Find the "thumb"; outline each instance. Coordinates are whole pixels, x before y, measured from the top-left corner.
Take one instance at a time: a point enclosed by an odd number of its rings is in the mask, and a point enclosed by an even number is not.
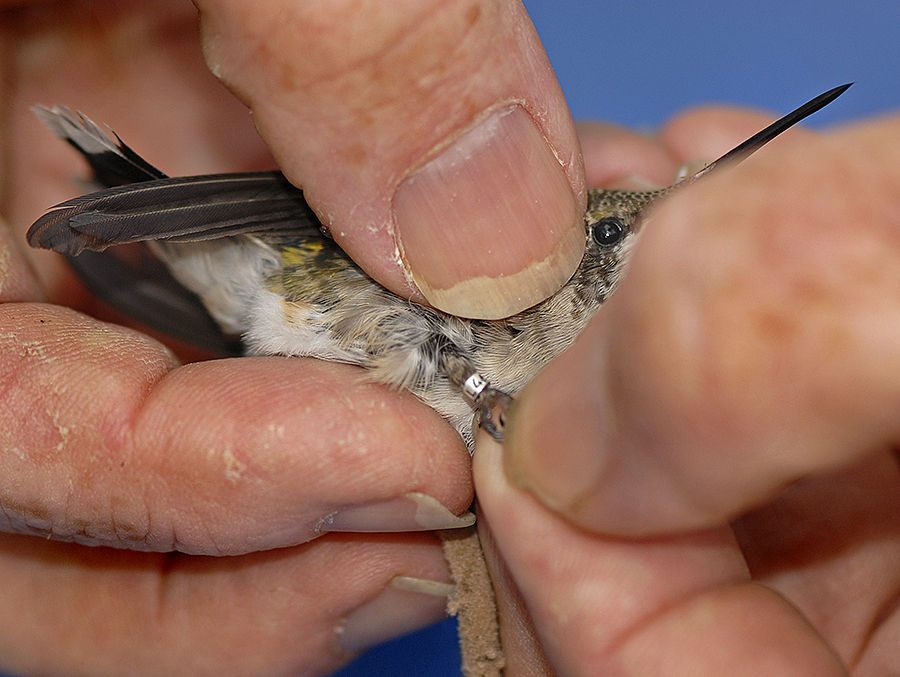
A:
[[[206,57],[211,68],[252,110],[256,124],[287,176],[300,187],[340,245],[375,279],[398,293],[457,315],[486,319],[509,316],[546,298],[568,280],[584,253],[582,214],[585,201],[583,166],[570,115],[539,40],[521,3],[514,0],[439,0],[359,4],[328,0],[301,3],[285,0],[200,0]]]
[[[739,166],[720,172],[673,196],[649,215],[622,286],[575,344],[528,386],[512,410],[505,447],[505,469],[510,479],[583,526],[607,533],[635,535],[697,529],[720,524],[763,502],[786,485],[805,476],[827,472],[895,442],[900,434],[895,416],[900,395],[899,259],[897,197],[900,192],[900,118],[892,118],[826,135],[792,134]]]

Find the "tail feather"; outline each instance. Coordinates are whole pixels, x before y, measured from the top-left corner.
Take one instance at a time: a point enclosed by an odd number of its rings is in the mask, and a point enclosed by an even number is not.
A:
[[[82,154],[91,167],[98,183],[105,187],[110,187],[166,178],[165,174],[147,162],[125,144],[116,136],[115,140],[90,119],[63,106],[47,107],[35,104],[32,110],[42,123],[59,138],[67,142]]]

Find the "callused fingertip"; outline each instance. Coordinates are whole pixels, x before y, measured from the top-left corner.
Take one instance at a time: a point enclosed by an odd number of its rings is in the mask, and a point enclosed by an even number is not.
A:
[[[549,297],[571,277],[584,254],[585,240],[583,205],[556,154],[530,115],[518,104],[494,110],[405,179],[397,188],[393,201],[394,226],[401,256],[411,278],[428,302],[445,312],[469,318],[494,319],[511,316]]]
[[[203,0],[193,0],[198,10],[200,18],[199,33],[202,54],[207,67],[216,78],[221,80],[223,71],[222,63],[224,47],[215,12],[208,11],[207,2]]]

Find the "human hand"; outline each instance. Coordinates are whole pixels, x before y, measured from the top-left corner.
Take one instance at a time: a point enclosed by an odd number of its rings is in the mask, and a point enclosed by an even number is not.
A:
[[[489,532],[512,677],[540,665],[561,675],[792,675],[888,675],[897,666],[900,539],[896,407],[900,344],[897,340],[900,210],[900,116],[819,134],[794,129],[737,167],[717,172],[660,204],[646,220],[627,275],[586,332],[521,393],[510,417],[504,450],[482,435],[475,454],[476,489]],[[657,144],[622,135],[650,171],[667,171],[690,157],[714,158],[763,126],[768,120],[739,112],[702,111],[684,115],[663,129]],[[589,181],[598,155],[585,144]]]
[[[71,309],[111,317],[72,281],[56,256],[19,250],[26,227],[48,207],[79,191],[70,178],[86,174],[78,158],[39,126],[27,109],[34,103],[63,103],[109,123],[130,144],[172,175],[261,168],[271,162],[246,113],[205,70],[196,38],[196,13],[183,3],[69,3],[9,6],[1,19],[15,98],[7,103],[4,214],[0,361],[3,383],[0,458],[0,501],[5,519],[0,538],[0,669],[26,674],[151,674],[208,670],[224,675],[330,671],[367,645],[439,618],[445,601],[396,589],[395,576],[446,582],[447,574],[437,541],[431,535],[319,533],[334,528],[357,531],[451,527],[472,498],[468,456],[450,426],[414,399],[365,382],[354,368],[297,359],[220,360],[182,366],[160,342]],[[584,196],[578,152],[560,93],[522,10],[475,4],[457,20],[454,3],[411,4],[399,32],[381,5],[374,20],[320,5],[306,41],[286,30],[285,13],[275,3],[203,3],[210,61],[251,106],[257,123],[289,175],[300,181],[339,239],[383,283],[415,296],[402,263],[378,263],[398,247],[391,223],[418,219],[425,193],[413,188],[391,202],[391,192],[440,146],[515,99],[544,122],[539,133],[522,107],[496,119],[502,139],[482,138],[487,151],[461,163],[460,182],[476,177],[483,190],[476,205],[436,205],[443,216],[436,245],[424,228],[401,232],[405,253],[438,304],[473,295],[493,314],[535,301],[481,281],[477,293],[453,275],[524,274],[514,286],[548,294],[577,262],[583,238],[577,218]],[[514,200],[515,219],[500,219],[485,195]],[[446,228],[471,211],[484,237]],[[539,167],[509,187],[505,165]],[[344,61],[311,60],[290,41]],[[536,185],[549,186],[532,204],[515,200]],[[489,242],[511,240],[508,261]],[[451,146],[455,154],[467,155],[470,139]],[[549,215],[562,218],[548,237]],[[402,110],[390,97],[400,92]]]
[[[375,279],[395,292],[456,315],[485,319],[507,317],[543,300],[569,280],[584,252],[583,214],[586,201],[581,159],[571,118],[536,33],[518,0],[483,2],[437,0],[371,4],[362,13],[355,2],[258,3],[245,0],[197,2],[204,20],[204,49],[212,70],[252,109],[256,124],[285,174],[298,185],[340,246]]]

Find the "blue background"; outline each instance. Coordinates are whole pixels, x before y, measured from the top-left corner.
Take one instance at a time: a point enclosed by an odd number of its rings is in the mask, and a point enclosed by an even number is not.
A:
[[[838,100],[804,123],[819,127],[900,108],[900,8],[895,0],[824,2],[781,0],[764,2],[695,0],[691,3],[644,0],[617,3],[580,0],[524,0],[576,119],[599,119],[650,130],[684,108],[705,103],[730,103],[760,107],[780,116],[828,89],[847,82],[857,83]],[[341,677],[370,677],[377,676],[460,677],[453,620],[375,649],[337,675]]]
[[[782,114],[820,93],[846,82],[857,83],[837,102],[815,115],[807,124],[815,126],[899,108],[898,67],[900,63],[900,7],[889,0],[853,2],[772,1],[740,2],[697,0],[689,4],[642,0],[623,3],[577,1],[526,0],[526,5],[539,32],[576,119],[595,118],[651,129],[686,107],[702,103],[724,102],[758,106]]]
[[[816,95],[844,82],[857,82],[843,97],[808,121],[815,127],[900,108],[897,68],[900,63],[900,13],[895,0],[823,2],[781,0],[764,2],[696,0],[689,4],[649,0],[624,3],[550,0],[526,0],[526,5],[541,36],[576,119],[601,119],[651,130],[683,108],[703,103],[724,102],[757,106],[781,115]],[[344,677],[410,676],[425,677],[458,677],[460,673],[454,622],[450,620],[411,636],[377,647],[337,675]]]

